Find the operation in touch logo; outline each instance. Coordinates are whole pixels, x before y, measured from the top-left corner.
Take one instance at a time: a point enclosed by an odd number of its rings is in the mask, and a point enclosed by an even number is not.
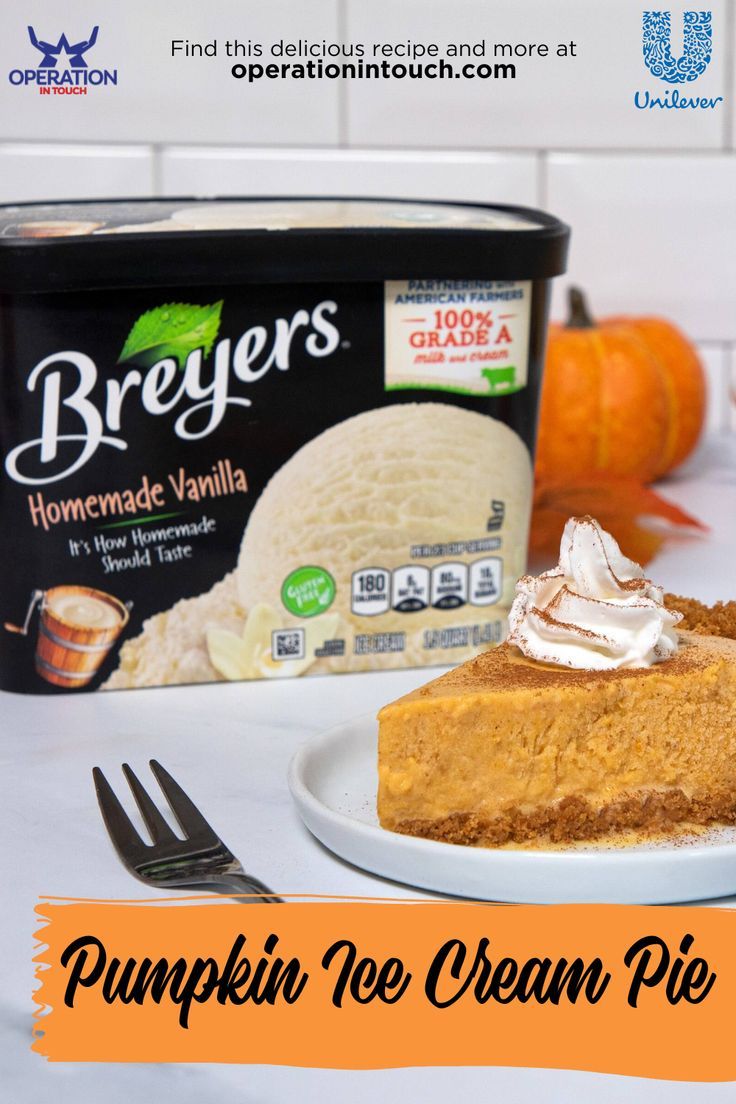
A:
[[[711,11],[688,11],[682,14],[682,53],[676,56],[672,48],[672,16],[670,11],[643,11],[642,38],[644,62],[651,75],[668,84],[677,86],[696,81],[706,70],[711,60],[713,36]],[[648,91],[635,91],[634,104],[637,109],[684,109],[711,110],[724,101],[722,96],[682,95],[678,87],[665,90],[661,95],[653,95]]]
[[[27,28],[30,45],[42,55],[35,68],[15,68],[10,70],[8,76],[9,83],[14,86],[35,88],[42,95],[86,95],[90,88],[118,84],[118,69],[94,68],[89,66],[86,55],[96,44],[100,28],[96,24],[87,38],[71,42],[65,32],[61,33],[56,41],[49,41],[39,38],[33,26]]]

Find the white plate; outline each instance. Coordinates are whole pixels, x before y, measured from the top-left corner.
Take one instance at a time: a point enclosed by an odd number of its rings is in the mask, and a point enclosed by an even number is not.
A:
[[[444,894],[476,899],[530,903],[600,902],[638,904],[665,904],[725,896],[736,892],[736,829],[718,829],[701,836],[625,847],[537,851],[505,850],[467,847],[400,835],[380,828],[375,811],[377,783],[377,724],[373,717],[363,717],[332,729],[308,741],[295,755],[289,769],[289,787],[302,819],[310,831],[334,853],[357,866],[390,879]]]

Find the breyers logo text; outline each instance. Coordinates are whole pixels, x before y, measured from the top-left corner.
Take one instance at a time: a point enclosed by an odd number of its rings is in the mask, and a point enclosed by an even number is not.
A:
[[[706,70],[712,57],[712,13],[708,11],[684,11],[683,16],[682,53],[676,56],[672,49],[672,19],[670,11],[644,11],[642,29],[643,60],[652,75],[666,84],[679,85],[696,81]],[[676,87],[665,91],[660,95],[653,95],[647,90],[634,92],[634,104],[637,109],[680,110],[684,109],[711,110],[724,101],[722,96],[683,95]]]
[[[107,378],[98,408],[93,393],[100,392],[98,367],[89,355],[72,349],[46,355],[31,371],[26,382],[27,391],[40,393],[40,436],[13,448],[4,462],[8,475],[17,483],[39,485],[56,482],[81,469],[103,445],[125,451],[129,445],[121,433],[124,419],[124,407],[137,400],[150,416],[169,415],[180,409],[173,428],[180,440],[196,440],[209,436],[221,422],[229,406],[251,407],[251,399],[231,393],[233,379],[245,384],[255,384],[273,368],[283,371],[289,370],[291,351],[300,330],[306,356],[321,359],[337,350],[340,340],[339,330],[328,318],[338,310],[336,302],[324,299],[310,311],[298,309],[291,318],[276,318],[272,331],[259,324],[245,331],[234,344],[229,337],[218,341],[214,348],[211,365],[205,365],[206,349],[195,348],[180,362],[175,354],[161,357],[143,371],[132,367],[121,377]],[[29,457],[39,462],[42,474],[23,471]],[[64,432],[60,420],[74,417],[74,432]],[[74,455],[69,459],[70,446]]]
[[[39,38],[33,26],[27,27],[30,44],[43,56],[36,68],[16,68],[9,71],[8,78],[11,85],[37,88],[41,95],[62,94],[85,95],[90,87],[118,85],[118,69],[89,68],[86,55],[97,42],[100,27],[96,24],[87,38],[72,43],[64,32],[54,42]]]

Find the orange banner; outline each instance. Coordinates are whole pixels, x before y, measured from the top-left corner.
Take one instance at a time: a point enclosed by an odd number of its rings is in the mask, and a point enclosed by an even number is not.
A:
[[[660,1078],[709,1081],[736,1079],[736,1049],[733,1045],[733,1008],[736,997],[736,915],[723,909],[608,906],[509,906],[451,902],[291,900],[282,905],[241,904],[209,897],[183,904],[44,900],[35,910],[44,923],[39,932],[34,1050],[54,1061],[227,1062],[358,1069],[431,1065],[495,1065],[577,1069]]]

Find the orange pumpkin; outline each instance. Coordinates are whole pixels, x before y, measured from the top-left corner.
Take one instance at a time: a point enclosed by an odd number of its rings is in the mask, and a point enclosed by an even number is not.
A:
[[[703,426],[705,402],[705,380],[702,366],[692,345],[676,327],[663,319],[616,317],[593,322],[581,291],[569,290],[570,316],[566,325],[551,325],[542,395],[537,454],[537,473],[540,479],[558,481],[596,472],[651,482],[680,464],[692,452]]]

